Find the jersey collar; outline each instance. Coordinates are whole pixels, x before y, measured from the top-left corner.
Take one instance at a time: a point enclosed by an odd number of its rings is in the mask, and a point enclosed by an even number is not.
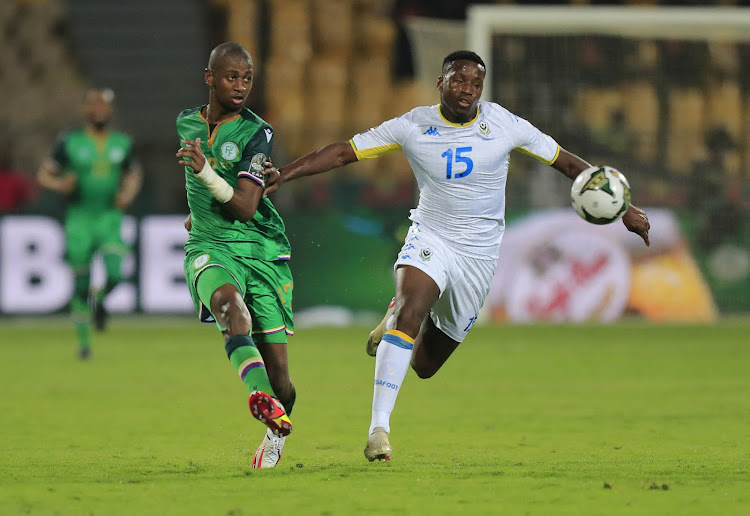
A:
[[[219,126],[224,124],[235,120],[242,115],[239,113],[229,118],[217,123],[214,128],[213,132],[210,131],[210,125],[203,113],[204,108],[208,105],[204,105],[199,111],[199,116],[202,121],[206,124],[207,131],[209,135],[208,141],[206,142],[209,149],[213,144],[217,135]]]
[[[442,112],[440,104],[438,103],[437,108],[439,115],[444,122],[452,126],[457,127],[462,127],[470,125],[474,123],[478,118],[481,112],[481,109],[478,105],[476,116],[471,120],[464,123],[455,123],[448,120],[444,116]]]

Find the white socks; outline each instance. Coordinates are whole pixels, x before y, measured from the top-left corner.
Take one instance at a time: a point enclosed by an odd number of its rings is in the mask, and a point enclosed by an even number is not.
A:
[[[369,436],[375,427],[382,427],[390,434],[390,416],[394,408],[398,393],[402,385],[409,367],[411,354],[413,346],[413,340],[401,332],[387,332],[378,346],[376,357],[371,423],[368,434]]]

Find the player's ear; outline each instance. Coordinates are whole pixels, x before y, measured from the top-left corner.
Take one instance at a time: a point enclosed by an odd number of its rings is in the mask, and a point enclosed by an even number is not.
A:
[[[444,80],[444,76],[442,74],[438,77],[437,82],[437,88],[441,90],[442,86]]]
[[[213,71],[207,68],[205,70],[204,68],[204,73],[205,83],[210,87],[214,86],[213,85]]]

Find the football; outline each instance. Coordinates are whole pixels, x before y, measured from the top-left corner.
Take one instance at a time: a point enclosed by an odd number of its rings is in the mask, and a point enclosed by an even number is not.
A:
[[[611,223],[621,218],[630,205],[630,187],[628,181],[622,173],[610,166],[593,166],[581,172],[575,179],[571,188],[571,203],[576,212],[585,220],[591,223],[601,225]]]

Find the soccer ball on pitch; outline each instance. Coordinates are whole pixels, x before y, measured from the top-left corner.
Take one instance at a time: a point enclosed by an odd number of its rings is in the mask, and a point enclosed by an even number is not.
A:
[[[621,218],[630,205],[630,187],[628,181],[622,173],[609,166],[593,166],[581,172],[574,181],[571,190],[571,200],[573,208],[583,219],[591,223],[601,225],[611,223]]]

